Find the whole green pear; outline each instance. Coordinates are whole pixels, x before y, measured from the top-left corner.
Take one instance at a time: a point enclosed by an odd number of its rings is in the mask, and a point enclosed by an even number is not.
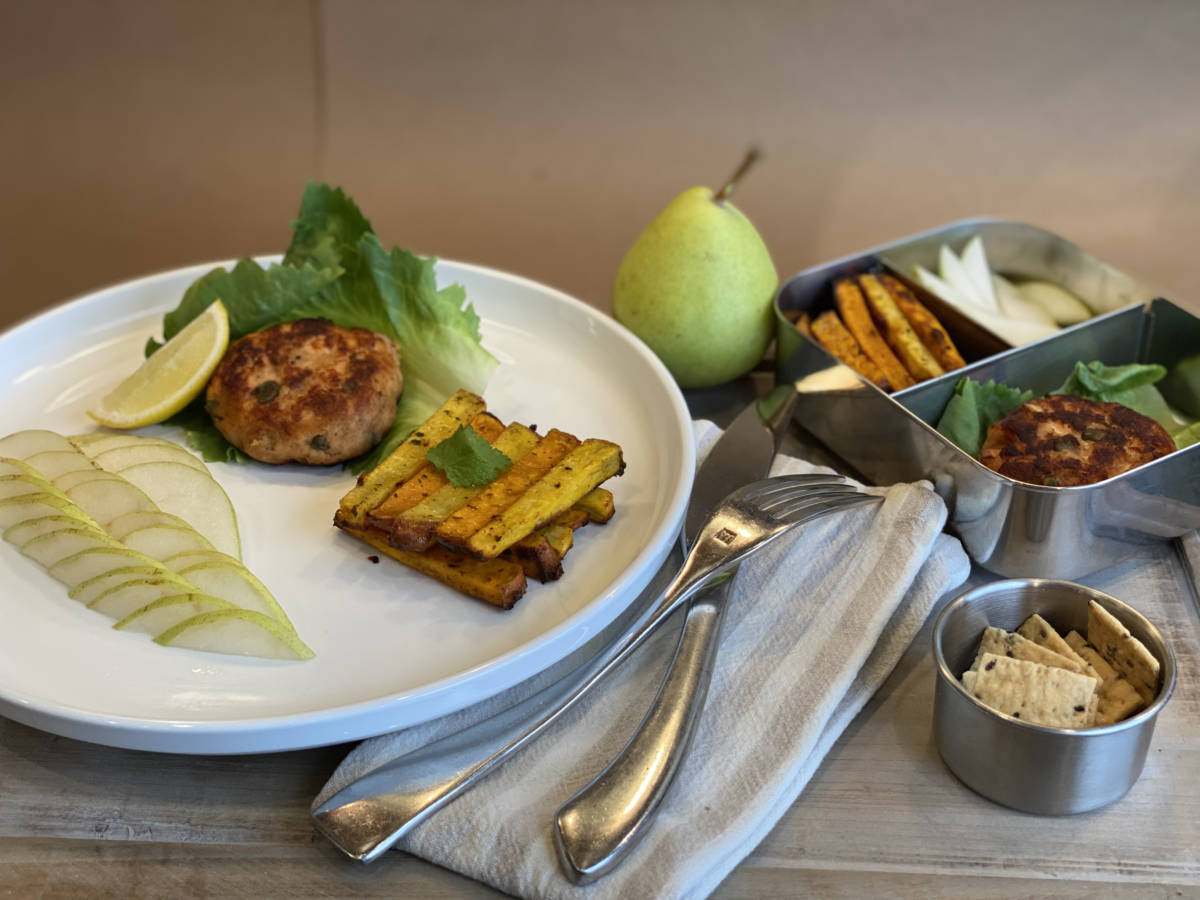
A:
[[[687,388],[717,385],[744,375],[761,360],[773,334],[773,299],[778,282],[776,271],[766,246],[750,221],[726,199],[716,199],[711,188],[695,186],[676,197],[648,226],[623,259],[614,283],[613,302],[614,317],[641,338],[663,361],[680,386]]]

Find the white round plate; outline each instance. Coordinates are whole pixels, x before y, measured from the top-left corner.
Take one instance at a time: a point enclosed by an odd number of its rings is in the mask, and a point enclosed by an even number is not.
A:
[[[613,320],[575,299],[525,279],[471,265],[439,262],[438,284],[461,283],[483,321],[484,345],[501,361],[485,393],[490,410],[503,419],[612,440],[623,446],[625,476],[609,481],[618,511],[608,525],[584,527],[566,561],[564,578],[548,585],[532,581],[524,598],[507,613],[465,597],[388,559],[370,563],[371,549],[331,527],[333,512],[354,478],[339,468],[210,464],[238,510],[244,561],[276,595],[316,658],[306,662],[281,662],[158,647],[145,635],[112,631],[110,621],[67,598],[66,589],[11,545],[0,544],[0,713],[40,729],[98,743],[145,750],[205,754],[275,751],[344,742],[407,726],[471,705],[532,676],[581,647],[630,605],[664,560],[681,526],[695,463],[688,411],[677,387],[657,358]],[[96,429],[84,411],[138,365],[147,337],[160,335],[162,316],[211,264],[159,274],[109,288],[52,310],[0,335],[0,435],[27,428],[48,428],[68,435]],[[138,432],[185,442],[180,430],[159,426]]]

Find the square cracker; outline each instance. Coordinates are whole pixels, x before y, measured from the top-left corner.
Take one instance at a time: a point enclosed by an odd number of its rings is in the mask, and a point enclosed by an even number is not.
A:
[[[1101,687],[1099,694],[1099,704],[1095,724],[1100,725],[1114,724],[1130,716],[1144,708],[1146,704],[1130,682],[1119,676],[1110,683]]]
[[[969,692],[986,705],[998,711],[1031,723],[1066,728],[1085,728],[1092,723],[1096,708],[1095,693],[1098,682],[1089,676],[1059,668],[984,652],[976,661],[976,667],[964,675],[963,682]]]
[[[995,627],[987,627],[984,632],[980,642],[979,654],[988,653],[1029,661],[1086,675],[1090,675],[1084,663],[1078,662],[1041,645],[1035,643],[1016,633],[1011,633]]]
[[[1102,680],[1100,675],[1090,668],[1088,663],[1074,651],[1071,647],[1045,619],[1035,613],[1028,618],[1017,630],[1019,634],[1038,645],[1045,647],[1076,662],[1083,667],[1086,672],[1097,680]]]
[[[1086,640],[1079,632],[1072,630],[1065,636],[1065,640],[1072,650],[1092,667],[1105,685],[1120,676]]]
[[[1118,619],[1094,601],[1089,601],[1088,622],[1088,641],[1112,667],[1128,681],[1147,704],[1157,695],[1160,670],[1160,663],[1140,641],[1131,635]]]
[[[1107,725],[1123,720],[1143,708],[1146,704],[1130,683],[1123,677],[1076,631],[1071,631],[1065,638],[1069,645],[1094,668],[1102,677],[1103,681],[1099,691],[1099,704],[1096,725]]]

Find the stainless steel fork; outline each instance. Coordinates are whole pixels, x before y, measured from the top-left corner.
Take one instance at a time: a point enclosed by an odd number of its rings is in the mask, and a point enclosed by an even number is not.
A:
[[[625,660],[638,647],[695,592],[729,573],[741,560],[792,529],[828,512],[830,502],[847,506],[877,499],[861,492],[835,476],[793,475],[764,479],[737,490],[718,505],[695,540],[681,568],[643,624],[623,639],[573,692],[507,744],[477,760],[461,764],[450,775],[429,766],[430,752],[396,758],[348,785],[314,811],[313,818],[319,830],[348,856],[364,862],[372,861],[423,819],[457,796],[538,735]],[[449,738],[461,748],[466,736],[461,734]]]

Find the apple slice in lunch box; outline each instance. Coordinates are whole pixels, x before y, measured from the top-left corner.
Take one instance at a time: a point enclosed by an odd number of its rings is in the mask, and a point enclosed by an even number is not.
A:
[[[96,464],[109,471],[119,472],[134,465],[153,462],[176,462],[209,474],[203,462],[183,448],[175,444],[147,439],[143,439],[135,444],[128,444],[89,454]]]
[[[122,583],[149,577],[166,576],[173,574],[165,567],[149,564],[138,564],[122,565],[118,562],[115,567],[77,583],[67,591],[69,597],[76,600],[86,606],[107,590]]]
[[[59,450],[66,451],[75,449],[68,439],[54,432],[46,430],[24,430],[0,438],[0,456],[22,459],[39,452]]]
[[[49,569],[61,561],[82,551],[93,549],[122,549],[121,544],[115,541],[101,530],[81,524],[77,527],[59,530],[32,538],[19,548],[22,553]]]
[[[101,468],[85,455],[80,453],[76,450],[67,451],[57,450],[40,452],[25,458],[24,462],[31,467],[42,477],[52,482],[57,478],[66,474],[79,471],[101,471]]]
[[[212,652],[281,659],[309,659],[315,655],[294,633],[275,619],[261,613],[243,609],[235,609],[204,613],[179,623],[154,638],[155,642],[163,645]]]
[[[224,561],[218,559],[179,567],[176,563],[167,563],[172,569],[203,592],[226,600],[240,608],[255,611],[271,617],[290,630],[295,631],[285,612],[262,582],[236,560],[226,557]]]
[[[87,604],[88,608],[117,620],[121,620],[151,603],[166,597],[185,595],[196,593],[195,589],[184,580],[174,576],[153,576],[127,581],[114,586],[101,593]]]
[[[133,612],[113,625],[113,629],[141,632],[153,635],[159,635],[187,619],[209,612],[237,608],[221,599],[203,594],[187,594],[166,597],[156,600]]]
[[[236,519],[231,502],[219,484],[206,472],[176,462],[151,462],[134,465],[122,470],[120,476],[144,491],[160,509],[178,516],[188,522],[217,549],[240,559],[240,544]]]

